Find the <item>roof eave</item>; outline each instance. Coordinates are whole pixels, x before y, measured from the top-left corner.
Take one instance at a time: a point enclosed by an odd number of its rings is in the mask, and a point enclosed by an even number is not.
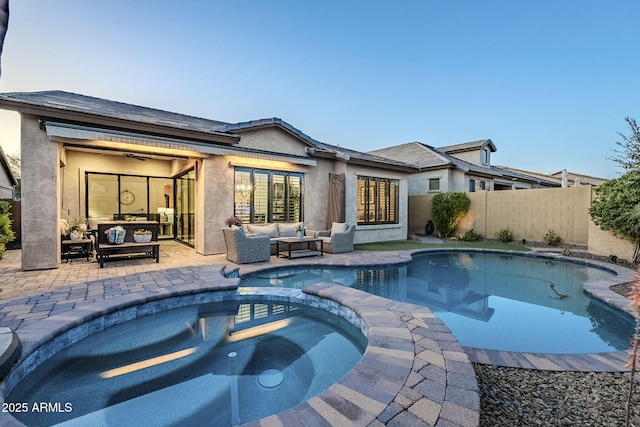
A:
[[[408,164],[389,163],[382,161],[378,161],[370,159],[364,159],[356,157],[352,155],[346,155],[332,150],[320,149],[316,149],[312,150],[308,150],[307,152],[317,158],[324,158],[334,160],[343,161],[350,164],[374,167],[383,168],[389,170],[401,171],[411,173],[419,172],[419,168]]]
[[[222,133],[214,131],[208,132],[177,128],[161,124],[146,123],[142,122],[105,116],[97,114],[88,113],[30,104],[6,99],[0,99],[0,107],[21,113],[47,118],[85,124],[89,123],[100,126],[124,130],[128,130],[162,136],[185,139],[193,139],[213,143],[231,145],[237,144],[240,140],[240,136],[233,134]]]

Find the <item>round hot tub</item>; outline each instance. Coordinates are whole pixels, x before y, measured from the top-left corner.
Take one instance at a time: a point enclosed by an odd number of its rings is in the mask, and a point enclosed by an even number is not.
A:
[[[124,425],[139,422],[150,425],[235,425],[253,421],[295,406],[322,392],[341,379],[360,359],[367,345],[366,326],[353,312],[339,304],[306,295],[302,297],[246,295],[226,292],[211,292],[165,299],[133,306],[95,318],[65,332],[41,346],[19,365],[7,379],[5,405],[25,405],[26,411],[12,411],[14,417],[28,426],[63,424],[68,426],[107,425]]]

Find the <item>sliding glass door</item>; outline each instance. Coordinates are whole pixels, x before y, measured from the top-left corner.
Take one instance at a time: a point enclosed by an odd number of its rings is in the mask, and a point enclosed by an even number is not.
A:
[[[174,181],[176,203],[175,205],[176,239],[191,246],[195,246],[195,171],[192,169],[184,174],[176,177]]]

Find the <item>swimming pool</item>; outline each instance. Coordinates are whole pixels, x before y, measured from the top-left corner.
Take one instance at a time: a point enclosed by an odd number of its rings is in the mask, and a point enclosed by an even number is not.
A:
[[[68,426],[109,425],[235,425],[259,419],[297,405],[322,392],[336,382],[360,360],[367,343],[360,326],[332,312],[303,304],[255,298],[251,300],[213,301],[190,306],[170,299],[158,301],[152,309],[137,306],[82,325],[80,332],[72,330],[51,344],[52,349],[43,349],[37,359],[50,352],[54,354],[28,371],[12,388],[5,401],[13,405],[27,405],[27,412],[13,406],[13,416],[29,426],[62,424]],[[48,410],[33,411],[38,402],[48,402]],[[70,341],[74,343],[61,349],[55,349]],[[79,334],[88,335],[76,341]],[[203,296],[192,297],[202,302]]]
[[[566,354],[596,353],[623,350],[627,348],[633,326],[632,317],[586,295],[581,287],[583,283],[613,276],[612,272],[580,263],[566,262],[551,258],[507,253],[494,253],[468,251],[436,252],[415,255],[413,261],[405,266],[384,268],[374,267],[281,269],[244,277],[240,286],[275,286],[301,288],[317,282],[331,282],[355,288],[394,300],[427,306],[446,324],[463,346],[505,351]]]

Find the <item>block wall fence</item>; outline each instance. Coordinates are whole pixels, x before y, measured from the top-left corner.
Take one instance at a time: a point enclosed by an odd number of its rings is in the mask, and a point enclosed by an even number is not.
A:
[[[633,244],[626,240],[618,238],[611,233],[603,231],[591,221],[588,211],[595,194],[590,185],[576,187],[504,191],[478,191],[474,193],[467,193],[471,201],[470,211],[459,224],[455,234],[458,235],[471,228],[486,238],[495,238],[497,231],[509,227],[513,232],[514,240],[524,240],[542,242],[544,234],[550,229],[556,232],[565,244],[585,245],[592,254],[607,256],[612,254],[624,259],[631,259],[633,252]],[[431,218],[431,201],[435,195],[409,195],[409,209],[408,228],[410,233],[425,234],[426,224]]]

